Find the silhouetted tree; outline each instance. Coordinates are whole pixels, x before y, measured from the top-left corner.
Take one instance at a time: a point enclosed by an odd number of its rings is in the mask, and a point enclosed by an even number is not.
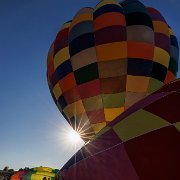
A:
[[[8,171],[9,167],[7,166],[5,167],[4,167],[3,171]]]

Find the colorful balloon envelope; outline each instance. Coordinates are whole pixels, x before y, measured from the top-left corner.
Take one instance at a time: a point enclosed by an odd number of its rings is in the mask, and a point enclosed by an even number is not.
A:
[[[121,180],[176,180],[180,179],[179,171],[180,169],[180,111],[179,109],[180,105],[180,79],[169,84],[132,106],[125,112],[119,116],[98,133],[90,143],[88,143],[69,160],[60,171],[57,176],[57,179],[69,180],[93,180],[91,179],[100,180]]]
[[[55,174],[59,171],[56,169],[54,169],[46,167],[37,167],[35,168],[34,168],[27,170],[20,171],[13,175],[10,180],[54,180],[55,176]]]
[[[142,3],[137,0],[127,0],[120,3],[115,0],[103,0],[94,8],[84,8],[79,11],[72,20],[64,24],[53,42],[49,51],[47,63],[47,75],[49,87],[54,101],[65,118],[73,128],[81,134],[82,138],[86,141],[90,139],[115,118],[137,102],[166,84],[175,79],[178,69],[178,42],[173,32],[161,14],[156,9],[145,7]]]
[[[20,171],[15,174],[11,176],[10,180],[20,180],[21,176],[25,175],[27,172],[28,171],[23,170],[21,171]]]

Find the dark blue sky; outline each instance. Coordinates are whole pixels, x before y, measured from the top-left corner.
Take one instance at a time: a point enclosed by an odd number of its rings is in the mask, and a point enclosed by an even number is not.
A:
[[[0,170],[6,165],[16,169],[27,166],[31,167],[41,165],[50,166],[55,168],[59,168],[74,154],[75,150],[69,147],[67,143],[62,142],[62,134],[60,133],[63,129],[68,127],[60,113],[58,111],[50,95],[46,80],[46,59],[48,50],[51,43],[54,39],[59,29],[64,22],[70,20],[81,7],[89,6],[93,7],[100,1],[96,0],[0,0],[0,83],[0,140]],[[146,5],[154,7],[161,11],[164,16],[176,33],[179,41],[180,39],[180,0],[142,0]]]

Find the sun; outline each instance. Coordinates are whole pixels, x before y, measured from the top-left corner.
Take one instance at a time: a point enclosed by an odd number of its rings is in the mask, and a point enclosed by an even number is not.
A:
[[[81,139],[82,133],[80,129],[78,129],[74,130],[68,123],[64,122],[64,123],[57,125],[56,123],[54,133],[54,139],[57,141],[58,147],[62,149],[62,147],[68,152],[74,153],[78,151],[85,143],[82,138]]]
[[[81,137],[80,137],[79,133],[72,129],[72,130],[67,133],[67,139],[70,143],[75,144],[77,144],[82,141]]]

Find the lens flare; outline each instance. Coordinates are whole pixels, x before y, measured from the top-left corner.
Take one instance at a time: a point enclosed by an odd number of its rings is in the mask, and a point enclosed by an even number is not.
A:
[[[82,141],[82,140],[78,132],[77,132],[72,129],[72,130],[68,132],[67,137],[70,142],[74,144],[76,144],[81,141]]]

